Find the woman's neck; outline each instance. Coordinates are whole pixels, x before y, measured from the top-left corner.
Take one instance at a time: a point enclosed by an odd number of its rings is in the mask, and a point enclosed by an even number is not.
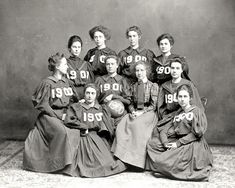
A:
[[[53,76],[59,80],[61,80],[63,76],[59,71],[55,71],[53,75]]]
[[[102,45],[97,47],[99,50],[102,49],[106,48],[106,45],[104,44]]]
[[[95,101],[91,103],[85,103],[90,107],[94,107],[95,103]]]
[[[191,106],[191,104],[188,104],[188,105],[181,108],[185,111],[183,112],[187,112]]]
[[[110,77],[114,77],[118,74],[115,72],[113,73],[108,73],[108,74]]]
[[[179,83],[180,82],[182,78],[180,77],[176,78],[174,78],[172,79],[172,83]]]
[[[146,83],[148,81],[147,77],[142,78],[144,79],[138,79],[138,81],[143,81],[141,82]]]
[[[133,46],[130,46],[134,49],[135,49],[139,48],[139,44],[137,44]]]
[[[171,55],[171,52],[170,51],[162,54],[164,57],[167,57]]]

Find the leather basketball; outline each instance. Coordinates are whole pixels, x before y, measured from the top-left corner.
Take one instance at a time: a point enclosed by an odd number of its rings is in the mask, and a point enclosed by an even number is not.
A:
[[[122,116],[125,110],[125,108],[122,102],[118,100],[112,100],[108,102],[107,105],[109,107],[111,114],[112,117],[115,118]]]

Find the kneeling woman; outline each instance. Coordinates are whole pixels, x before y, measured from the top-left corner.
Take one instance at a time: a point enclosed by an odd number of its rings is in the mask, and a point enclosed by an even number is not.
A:
[[[146,169],[160,173],[170,178],[184,180],[192,180],[196,181],[207,180],[212,166],[212,154],[206,141],[203,136],[207,128],[207,120],[204,111],[198,107],[189,103],[193,97],[193,89],[188,85],[182,85],[177,90],[177,99],[181,107],[172,119],[167,121],[163,119],[164,120],[159,121],[153,132],[152,136],[147,145],[147,156]]]
[[[72,104],[68,110],[65,122],[68,127],[76,129],[80,132],[80,138],[78,146],[77,163],[77,168],[79,176],[86,177],[98,177],[107,176],[119,173],[126,169],[125,165],[119,160],[115,160],[112,155],[109,148],[106,144],[103,137],[107,134],[112,134],[113,130],[113,123],[109,112],[105,106],[99,105],[96,99],[98,90],[94,84],[87,84],[84,89],[85,89],[85,102],[83,103],[81,102]]]
[[[146,145],[148,140],[151,136],[152,131],[157,122],[157,115],[154,111],[156,108],[158,93],[158,84],[150,82],[147,78],[147,68],[144,62],[138,62],[135,67],[136,76],[138,80],[132,87],[131,98],[132,104],[130,104],[129,109],[130,113],[123,117],[116,129],[116,136],[112,148],[114,155],[124,162],[126,163],[143,169],[145,167],[146,151]]]
[[[77,148],[79,141],[80,132],[77,130],[67,128],[63,123],[68,105],[74,101],[75,96],[75,92],[70,86],[69,81],[64,76],[67,72],[68,67],[66,59],[62,54],[57,53],[48,59],[49,64],[48,67],[50,71],[53,71],[53,75],[43,80],[34,92],[32,99],[34,105],[40,112],[34,127],[30,132],[25,142],[25,147],[23,159],[23,167],[28,170],[40,172],[50,172],[63,173],[64,169],[74,165],[76,161],[74,159],[76,155]],[[67,174],[73,175],[74,171],[70,170]]]

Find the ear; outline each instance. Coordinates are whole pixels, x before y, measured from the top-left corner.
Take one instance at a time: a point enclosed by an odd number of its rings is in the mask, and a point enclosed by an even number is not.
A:
[[[139,40],[142,38],[140,37],[142,36],[138,35]]]

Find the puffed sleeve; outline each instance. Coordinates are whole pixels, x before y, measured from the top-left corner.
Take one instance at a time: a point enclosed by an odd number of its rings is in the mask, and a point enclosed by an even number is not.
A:
[[[131,101],[130,102],[130,97],[128,97],[132,94],[130,94],[131,90],[130,87],[125,78],[123,78],[121,82],[122,87],[122,91],[121,95],[115,95],[114,94],[113,99],[119,99],[122,103],[126,105],[130,105]]]
[[[150,90],[150,105],[143,110],[147,111],[156,110],[158,98],[159,88],[157,83],[152,83]]]
[[[204,111],[203,111],[199,108],[197,108],[193,110],[192,128],[191,132],[187,135],[179,139],[180,144],[187,144],[199,139],[200,138],[202,137],[205,132],[207,128],[207,120]]]
[[[50,104],[51,90],[51,86],[48,82],[47,80],[43,80],[36,89],[32,97],[32,100],[34,107],[43,113],[44,113],[52,117],[55,117],[60,118],[62,117],[57,117],[57,115],[53,109],[51,108]]]
[[[89,73],[89,78],[90,76],[89,83],[94,83],[95,82],[95,78],[94,74],[92,70],[92,66],[90,62],[87,62],[87,70]]]
[[[192,104],[196,105],[198,107],[202,110],[204,111],[204,109],[203,105],[201,101],[201,99],[199,95],[199,93],[197,89],[194,85],[192,82],[191,87],[193,91],[193,95]]]
[[[64,122],[66,126],[70,128],[79,129],[83,130],[88,129],[88,126],[85,124],[81,122],[81,108],[82,108],[79,103],[75,103],[71,105],[70,105],[67,111],[66,116]]]
[[[100,128],[99,132],[108,132],[111,137],[115,136],[114,135],[114,122],[112,118],[111,117],[110,111],[109,110],[107,106],[108,105],[102,105],[103,117],[103,121],[100,122]]]

